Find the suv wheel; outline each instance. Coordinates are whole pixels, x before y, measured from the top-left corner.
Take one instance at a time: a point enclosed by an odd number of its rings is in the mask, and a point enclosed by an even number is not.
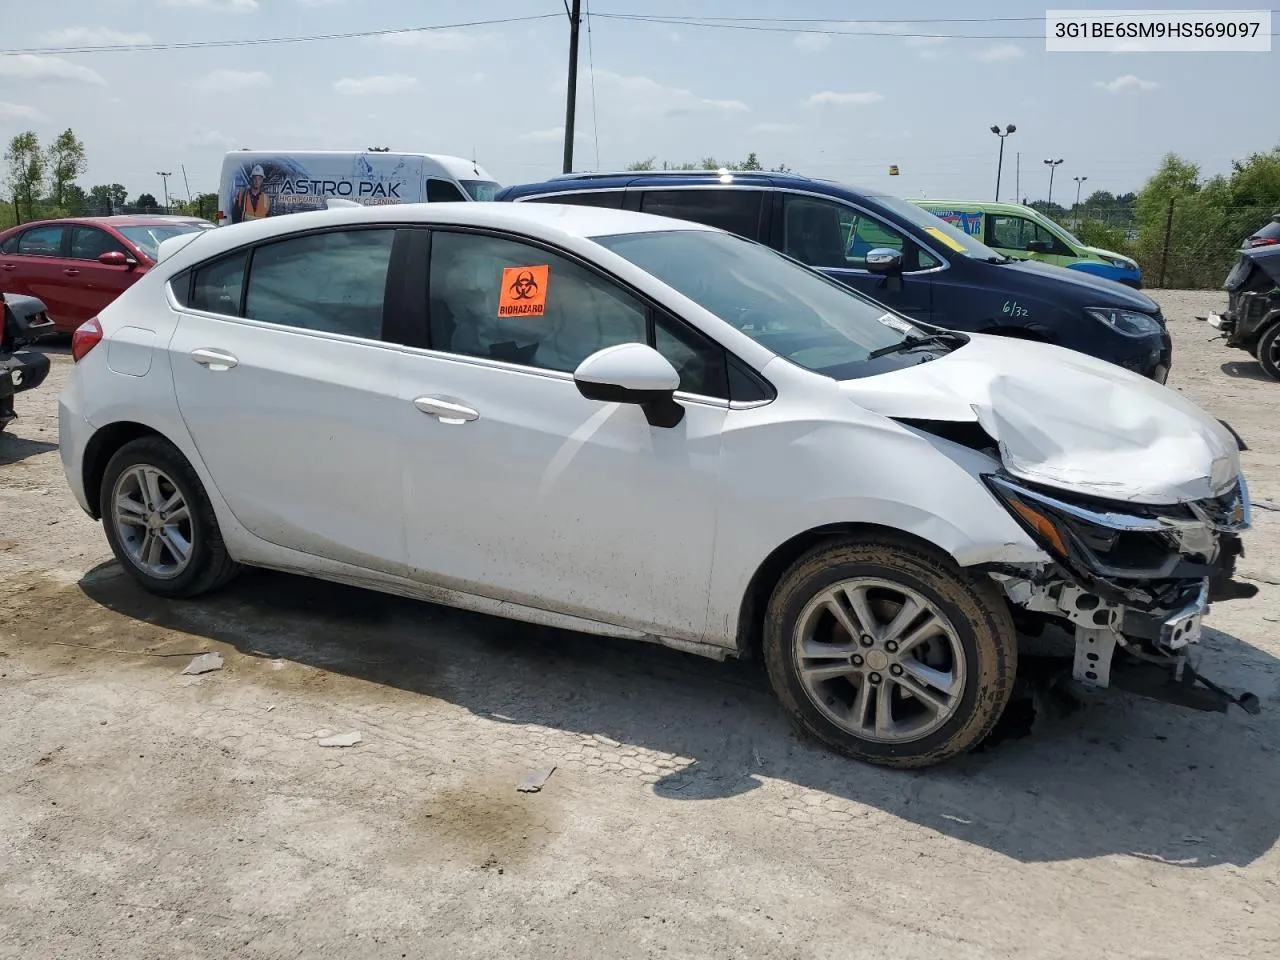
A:
[[[942,762],[972,749],[991,731],[1009,700],[1016,671],[1017,640],[1007,604],[993,582],[970,579],[945,556],[902,541],[880,538],[824,545],[801,557],[783,577],[770,600],[764,631],[764,654],[773,689],[799,730],[856,759],[897,767],[922,767]]]
[[[100,489],[100,511],[109,544],[121,565],[139,584],[152,593],[168,597],[192,597],[227,583],[238,571],[238,566],[228,554],[208,497],[196,473],[178,449],[160,437],[144,437],[125,444],[108,462]]]
[[[1272,323],[1263,333],[1256,344],[1255,355],[1266,374],[1274,380],[1280,380],[1280,320]]]

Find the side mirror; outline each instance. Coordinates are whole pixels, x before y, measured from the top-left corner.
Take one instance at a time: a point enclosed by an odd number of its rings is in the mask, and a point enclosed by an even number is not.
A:
[[[868,271],[879,274],[892,275],[901,273],[903,265],[902,252],[889,248],[874,248],[866,254],[865,260]]]
[[[99,255],[98,262],[104,265],[121,267],[130,266],[135,266],[138,262],[121,251],[108,251]]]
[[[574,371],[574,381],[581,395],[588,399],[609,403],[639,404],[651,426],[673,428],[680,423],[685,409],[674,400],[673,394],[679,386],[679,375],[669,361],[648,345],[640,343],[625,343],[602,349],[584,359]]]
[[[1045,240],[1032,240],[1027,243],[1027,252],[1046,254],[1052,250],[1052,242]]]

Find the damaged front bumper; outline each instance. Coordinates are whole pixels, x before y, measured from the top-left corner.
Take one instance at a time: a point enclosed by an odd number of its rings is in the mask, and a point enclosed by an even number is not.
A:
[[[1055,561],[1034,571],[992,570],[1022,622],[1053,621],[1073,629],[1075,642],[1072,679],[1085,690],[1116,686],[1143,695],[1200,709],[1225,710],[1232,703],[1257,713],[1257,697],[1231,695],[1197,674],[1193,653],[1201,637],[1202,619],[1211,601],[1254,596],[1258,587],[1234,580],[1235,562],[1244,553],[1239,534],[1251,525],[1248,488],[1242,475],[1215,498],[1165,507],[1073,502],[1000,475],[986,477],[991,488],[1023,526],[1053,555]]]

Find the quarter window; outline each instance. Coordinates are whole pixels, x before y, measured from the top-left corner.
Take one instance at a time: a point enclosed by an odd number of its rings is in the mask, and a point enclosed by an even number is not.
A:
[[[392,228],[327,232],[297,237],[262,245],[253,251],[245,303],[245,316],[250,319],[302,329],[373,339],[381,339],[386,284],[395,232]]]
[[[17,249],[17,254],[27,256],[58,257],[62,255],[62,246],[64,235],[64,226],[47,226],[34,228],[26,231],[19,238]]]
[[[716,189],[688,189],[648,190],[643,193],[640,210],[646,213],[699,223],[719,228],[753,240],[758,238],[765,191],[725,187]]]
[[[210,263],[196,270],[194,274],[189,301],[185,304],[192,309],[232,316],[239,316],[247,254],[240,252]]]

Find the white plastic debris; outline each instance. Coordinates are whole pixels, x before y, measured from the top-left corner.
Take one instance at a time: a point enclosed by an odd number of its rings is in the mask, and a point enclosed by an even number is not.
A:
[[[220,654],[216,652],[209,652],[195,657],[182,672],[185,675],[198,675],[222,669],[224,662]]]
[[[362,737],[360,733],[356,731],[346,733],[333,735],[317,740],[318,745],[322,747],[348,747],[356,745],[362,741]]]
[[[519,792],[532,793],[540,792],[543,787],[556,768],[555,766],[551,766],[533,772],[527,775],[521,783],[516,788]]]

